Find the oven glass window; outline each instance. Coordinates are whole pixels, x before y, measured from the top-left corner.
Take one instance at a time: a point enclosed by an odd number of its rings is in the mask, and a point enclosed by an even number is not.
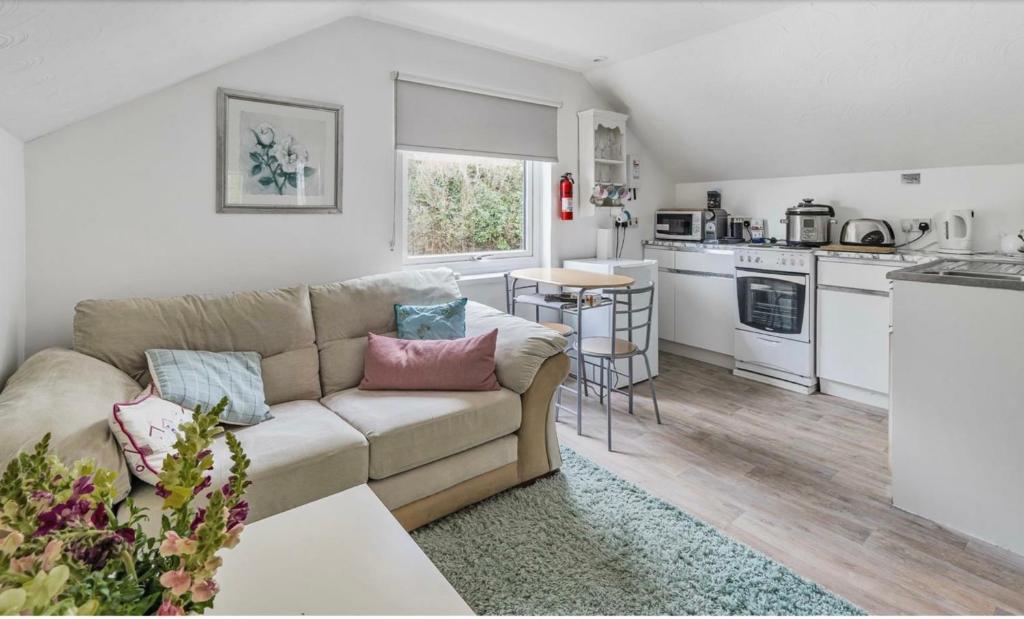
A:
[[[767,277],[742,277],[737,279],[738,306],[740,323],[755,329],[781,334],[800,334],[802,330],[806,289],[805,285]]]

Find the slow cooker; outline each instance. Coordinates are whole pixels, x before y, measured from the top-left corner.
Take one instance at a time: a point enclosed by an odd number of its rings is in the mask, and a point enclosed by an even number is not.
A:
[[[786,224],[786,244],[809,246],[822,246],[830,243],[831,224],[835,223],[835,211],[831,205],[814,204],[814,198],[806,198],[800,204],[787,208],[786,217],[779,222]]]

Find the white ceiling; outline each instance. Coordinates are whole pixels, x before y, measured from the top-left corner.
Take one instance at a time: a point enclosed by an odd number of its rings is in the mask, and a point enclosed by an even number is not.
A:
[[[185,2],[181,0],[0,0],[0,125],[21,139],[30,139],[142,95],[167,86],[335,20],[356,13],[359,2],[305,0],[252,2],[229,1]]]
[[[22,139],[30,139],[340,18],[357,15],[578,70],[618,108],[631,114],[630,127],[674,180],[712,180],[1017,162],[1024,159],[1024,2],[715,1],[511,0],[448,1],[444,0],[136,0],[0,0],[0,124]]]
[[[866,2],[803,3],[586,74],[589,81],[631,116],[630,127],[677,181],[716,180],[1024,162],[1024,2]]]
[[[779,8],[781,4],[764,2],[576,1],[478,1],[211,0],[0,0],[0,125],[25,141],[343,17],[358,15],[578,70],[593,67],[593,57],[606,56],[612,62],[632,57]]]
[[[783,8],[790,2],[755,0],[588,0],[483,0],[469,1],[431,0],[378,0],[365,2],[361,10],[364,17],[477,45],[580,71],[592,69],[595,58],[603,57],[603,64],[610,64],[637,56]]]

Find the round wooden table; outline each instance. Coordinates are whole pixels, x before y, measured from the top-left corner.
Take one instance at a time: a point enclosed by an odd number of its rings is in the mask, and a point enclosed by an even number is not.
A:
[[[547,302],[537,286],[536,298],[517,301],[516,290],[518,281],[526,281],[536,285],[547,285],[574,289],[576,293],[575,313],[576,317],[576,401],[577,433],[582,436],[582,396],[585,385],[585,362],[583,354],[578,345],[583,339],[583,328],[582,311],[595,307],[602,307],[607,304],[591,305],[583,302],[587,291],[614,288],[627,288],[635,284],[635,278],[623,275],[598,273],[573,269],[543,267],[514,270],[506,274],[506,297],[507,311],[514,315],[516,302],[536,305],[539,323],[539,307],[545,307],[561,312],[570,311],[571,303]]]

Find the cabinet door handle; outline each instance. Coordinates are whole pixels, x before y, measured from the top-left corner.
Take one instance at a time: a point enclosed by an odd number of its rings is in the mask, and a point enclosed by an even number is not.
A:
[[[757,339],[771,344],[776,345],[780,343],[780,340],[775,340],[760,336],[757,336]]]

